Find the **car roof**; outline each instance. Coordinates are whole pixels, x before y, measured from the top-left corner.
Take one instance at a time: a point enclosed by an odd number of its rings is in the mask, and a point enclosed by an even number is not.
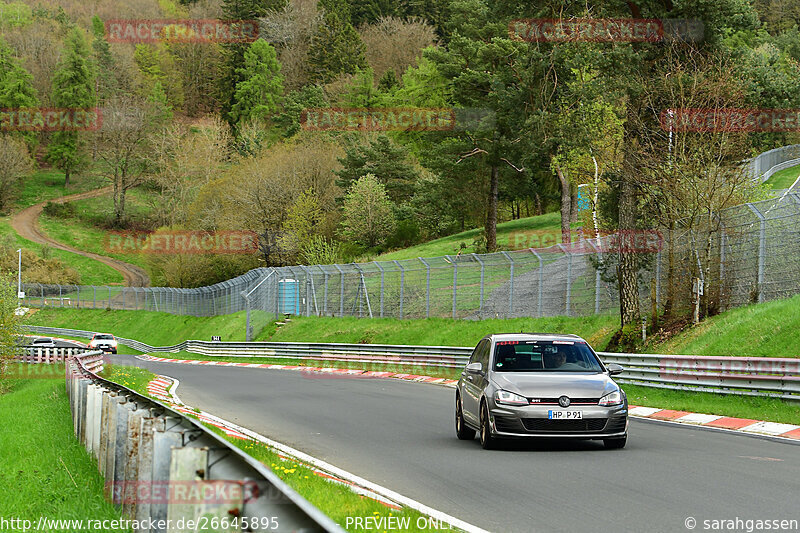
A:
[[[540,333],[533,333],[521,332],[519,333],[510,333],[490,334],[483,337],[494,341],[533,340],[554,340],[577,341],[587,342],[578,335],[572,334]]]

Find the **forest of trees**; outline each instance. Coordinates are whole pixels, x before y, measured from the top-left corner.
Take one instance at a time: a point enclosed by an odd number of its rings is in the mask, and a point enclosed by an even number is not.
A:
[[[40,164],[60,169],[67,184],[89,171],[103,175],[113,187],[114,215],[109,226],[127,227],[126,194],[135,187],[150,187],[162,195],[150,219],[151,229],[254,230],[262,240],[258,259],[214,259],[234,262],[214,272],[229,275],[252,266],[347,261],[481,226],[480,251],[497,251],[496,223],[560,209],[565,241],[577,216],[577,186],[588,182],[598,188],[600,227],[630,229],[658,224],[666,228],[683,217],[712,213],[757,194],[742,176],[738,163],[755,153],[794,142],[793,133],[667,132],[658,122],[664,109],[800,108],[800,6],[792,0],[593,1],[429,0],[145,0],[85,3],[68,0],[57,2],[0,2],[0,107],[101,108],[104,119],[100,130],[45,133],[0,132],[0,210],[12,200],[16,184]],[[515,19],[574,17],[702,20],[705,38],[692,42],[529,42],[509,36],[509,23]],[[473,120],[448,131],[322,132],[302,128],[303,109],[324,108],[448,108],[480,110],[486,120]],[[259,19],[262,38],[251,43],[108,43],[104,20],[149,18]],[[209,258],[161,258],[169,283],[195,285],[210,281],[201,272]],[[621,258],[620,281],[631,302],[623,321],[637,320],[636,257]]]

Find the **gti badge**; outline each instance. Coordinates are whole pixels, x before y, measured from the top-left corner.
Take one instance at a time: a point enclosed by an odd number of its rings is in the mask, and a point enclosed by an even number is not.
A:
[[[570,405],[570,401],[569,397],[564,395],[560,397],[558,401],[560,406],[564,408],[568,407]]]

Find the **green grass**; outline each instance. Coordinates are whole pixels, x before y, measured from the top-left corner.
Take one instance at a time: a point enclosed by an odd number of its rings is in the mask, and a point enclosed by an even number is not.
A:
[[[122,516],[103,497],[104,482],[93,459],[75,438],[63,377],[59,379],[27,379],[14,382],[10,391],[0,396],[0,497],[0,516],[4,518],[21,518],[36,522],[40,516],[54,519],[117,520]]]
[[[78,329],[113,333],[117,336],[134,339],[156,346],[174,345],[188,339],[199,340],[211,340],[211,335],[220,335],[223,341],[245,341],[245,329],[246,317],[245,312],[211,317],[182,316],[150,311],[112,311],[87,309],[49,308],[38,310],[24,319],[26,324]],[[275,328],[273,324],[265,330],[265,336]]]
[[[118,272],[110,267],[95,260],[72,253],[48,247],[51,257],[58,259],[66,266],[73,268],[80,273],[80,284],[91,285],[123,284],[123,276]],[[14,249],[23,248],[41,256],[44,246],[22,238],[11,227],[8,217],[0,217],[0,238],[11,238]],[[25,281],[23,269],[23,283]]]
[[[472,321],[437,318],[413,320],[316,317],[295,317],[287,324],[279,328],[270,322],[257,340],[313,342],[408,344],[471,346],[488,333],[504,331],[573,332],[586,338],[593,346],[604,347],[615,329],[615,317],[608,315],[586,317],[560,317],[533,319],[527,318]],[[148,311],[117,311],[49,308],[37,311],[24,319],[27,324],[110,332],[122,337],[131,338],[153,345],[173,345],[188,339],[209,340],[211,335],[220,335],[223,341],[244,341],[246,316],[244,312],[213,317],[180,316]]]
[[[584,317],[568,317],[489,319],[479,321],[438,318],[405,320],[391,319],[371,319],[320,317],[293,317],[290,323],[281,327],[270,337],[270,341],[301,341],[357,343],[440,345],[445,346],[474,346],[485,334],[505,332],[558,332],[579,334],[599,349],[607,344],[616,327],[616,317],[607,315]]]
[[[66,243],[75,248],[84,251],[115,258],[140,267],[147,271],[152,265],[143,254],[125,254],[109,252],[106,248],[108,232],[93,225],[82,219],[74,218],[59,218],[43,215],[39,219],[40,226],[49,237],[59,242]]]
[[[561,242],[560,214],[556,212],[538,216],[530,217],[502,223],[497,225],[497,242],[500,249],[509,250],[548,246]],[[383,254],[376,259],[381,260],[390,260],[413,259],[420,257],[433,257],[456,254],[460,251],[467,253],[476,252],[472,242],[481,232],[483,228],[476,228],[407,248]],[[466,247],[462,249],[462,242]]]
[[[786,189],[790,187],[798,177],[800,174],[800,164],[780,171],[771,176],[765,183],[773,189]]]
[[[791,298],[737,308],[707,319],[698,325],[682,332],[666,342],[650,345],[645,348],[649,353],[683,354],[709,356],[791,357],[800,357],[800,348],[797,343],[800,338],[800,294]]]
[[[18,191],[14,206],[18,210],[45,201],[68,195],[94,190],[108,185],[109,181],[99,175],[93,174],[83,174],[71,177],[70,187],[65,187],[63,172],[56,170],[47,169],[38,171],[24,179]]]
[[[725,416],[800,425],[800,403],[783,401],[779,399],[754,397],[739,395],[725,395],[703,392],[671,390],[625,384],[621,384],[628,397],[629,403],[634,405]]]
[[[105,364],[100,376],[137,392],[145,396],[150,396],[147,390],[147,384],[157,376],[148,370],[137,367],[111,364]]]

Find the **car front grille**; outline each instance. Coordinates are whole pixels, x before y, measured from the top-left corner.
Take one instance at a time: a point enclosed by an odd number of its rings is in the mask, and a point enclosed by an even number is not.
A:
[[[526,430],[531,432],[552,433],[592,433],[602,431],[606,424],[607,418],[592,418],[573,420],[555,420],[543,418],[522,418],[522,422]]]
[[[530,402],[534,405],[539,404],[559,404],[559,397],[552,398],[536,397],[534,398],[529,398],[529,400],[538,400]],[[600,398],[574,398],[570,397],[570,404],[598,404]]]

